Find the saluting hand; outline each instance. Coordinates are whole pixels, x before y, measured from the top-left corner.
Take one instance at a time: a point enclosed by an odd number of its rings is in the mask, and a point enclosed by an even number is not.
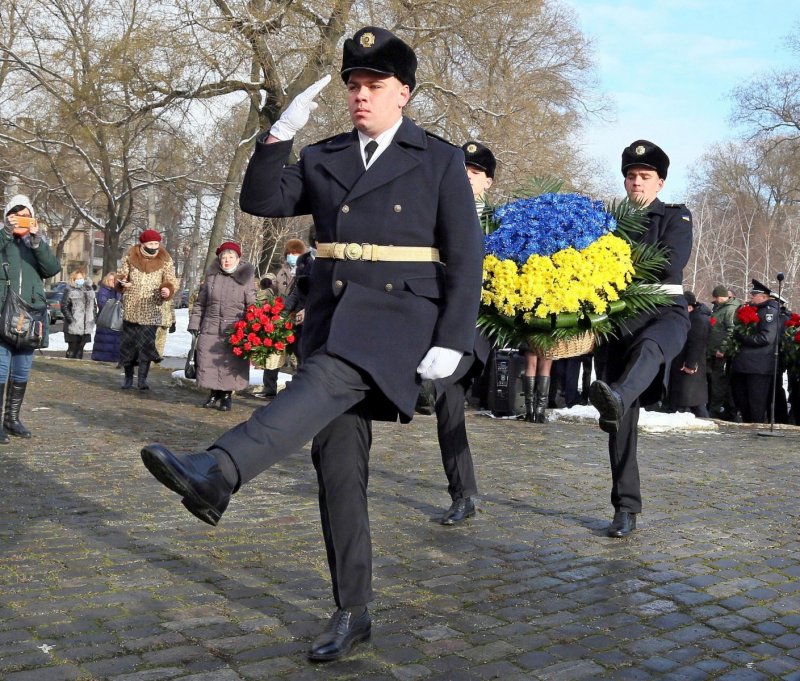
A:
[[[298,95],[293,100],[277,121],[273,124],[270,130],[270,136],[282,141],[291,140],[301,128],[305,126],[308,121],[311,112],[318,108],[318,104],[313,100],[330,81],[332,76],[326,75]]]

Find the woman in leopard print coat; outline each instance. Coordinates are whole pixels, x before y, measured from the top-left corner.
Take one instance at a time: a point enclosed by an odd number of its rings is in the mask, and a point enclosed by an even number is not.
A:
[[[126,373],[122,389],[132,389],[134,366],[138,365],[138,389],[148,390],[147,378],[151,362],[161,359],[156,347],[156,333],[158,328],[163,325],[169,310],[165,302],[172,298],[178,285],[171,256],[161,244],[161,236],[157,231],[148,229],[140,235],[138,244],[131,247],[125,256],[117,276],[117,285],[124,293],[122,300],[123,314],[123,326],[120,345],[120,360]]]

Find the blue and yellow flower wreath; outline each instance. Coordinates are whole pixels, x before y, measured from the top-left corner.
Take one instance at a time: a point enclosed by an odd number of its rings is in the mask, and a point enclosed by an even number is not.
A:
[[[631,237],[644,229],[645,211],[627,201],[617,202],[607,205],[579,194],[559,194],[560,183],[532,184],[532,191],[541,186],[550,190],[533,196],[524,196],[494,209],[491,219],[484,221],[486,231],[482,299],[478,326],[497,346],[526,346],[546,353],[557,343],[588,332],[599,342],[614,333],[615,323],[670,302],[669,297],[657,290],[658,273],[666,262],[664,251],[652,246],[636,243]]]

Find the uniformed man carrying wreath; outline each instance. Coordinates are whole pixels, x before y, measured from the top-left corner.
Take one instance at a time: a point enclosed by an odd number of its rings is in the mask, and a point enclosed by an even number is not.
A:
[[[433,385],[435,414],[437,419],[437,433],[443,465],[448,481],[448,489],[452,502],[440,521],[444,525],[455,525],[474,515],[477,510],[473,497],[477,492],[473,461],[466,430],[465,415],[465,402],[466,392],[473,379],[481,373],[490,351],[490,343],[476,330],[474,352],[464,356],[455,372],[448,378],[435,381]],[[490,149],[477,141],[469,141],[462,146],[465,158],[466,170],[472,191],[476,212],[480,220],[486,209],[486,192],[492,185],[496,168],[496,160]]]
[[[660,276],[662,291],[672,296],[672,304],[641,314],[622,324],[615,339],[600,346],[597,352],[597,372],[599,379],[590,386],[590,400],[600,414],[600,427],[609,434],[609,451],[612,480],[611,499],[615,513],[607,532],[610,537],[624,537],[636,528],[636,515],[640,513],[642,505],[637,457],[637,433],[640,405],[653,404],[663,397],[670,371],[664,371],[684,346],[690,326],[686,301],[683,295],[683,269],[689,258],[692,245],[692,217],[684,205],[666,205],[657,198],[667,176],[669,158],[661,148],[646,140],[637,140],[623,150],[621,167],[628,199],[647,208],[647,230],[633,237],[642,243],[657,245],[666,249],[667,262]]]
[[[337,608],[326,631],[310,646],[309,657],[314,660],[336,660],[370,635],[371,621],[366,605],[373,599],[370,532],[366,497],[372,417],[411,420],[421,379],[439,379],[452,375],[464,355],[472,352],[481,286],[483,246],[461,149],[429,135],[402,114],[415,85],[416,57],[412,49],[388,30],[366,26],[345,42],[341,72],[354,129],[303,149],[297,164],[287,165],[295,133],[306,124],[317,94],[329,81],[328,75],[296,97],[270,131],[258,140],[243,182],[240,205],[250,215],[277,217],[312,214],[318,243],[307,303],[302,346],[304,361],[291,383],[270,405],[257,409],[248,420],[222,435],[206,452],[176,455],[160,444],[142,449],[144,464],[159,481],[183,497],[183,504],[200,519],[216,525],[233,493],[271,465],[299,449],[313,437],[312,458],[318,475],[321,521]]]

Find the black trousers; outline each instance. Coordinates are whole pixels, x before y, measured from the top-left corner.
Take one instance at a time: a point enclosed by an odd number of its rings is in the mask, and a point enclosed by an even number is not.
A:
[[[312,446],[312,460],[318,477],[320,516],[331,578],[334,599],[339,609],[363,605],[373,600],[371,581],[372,573],[372,555],[367,496],[369,469],[369,453],[372,438],[371,419],[363,401],[335,419],[315,437]]]
[[[640,409],[639,398],[657,377],[665,360],[657,342],[649,340],[635,341],[629,346],[613,342],[603,356],[598,358],[598,371],[600,377],[621,395],[625,410],[617,432],[609,435],[609,456],[612,479],[611,500],[614,510],[640,514],[642,505],[637,454],[638,440],[638,425]]]
[[[731,379],[734,401],[744,423],[767,423],[770,419],[769,409],[771,408],[770,391],[772,384],[772,375],[750,374],[734,372]]]
[[[448,482],[448,491],[453,501],[474,496],[477,491],[473,462],[465,425],[465,402],[467,382],[462,379],[446,383],[434,381],[435,401],[435,411],[437,419],[437,432],[443,466]]]
[[[371,545],[366,496],[371,425],[364,400],[374,387],[362,370],[337,357],[318,351],[301,364],[294,378],[270,403],[255,410],[249,419],[223,434],[212,446],[227,451],[239,471],[241,484],[245,484],[275,463],[295,452],[313,438],[312,457],[318,476],[322,526],[333,584],[334,599],[339,607],[361,606],[372,600],[371,575]]]

